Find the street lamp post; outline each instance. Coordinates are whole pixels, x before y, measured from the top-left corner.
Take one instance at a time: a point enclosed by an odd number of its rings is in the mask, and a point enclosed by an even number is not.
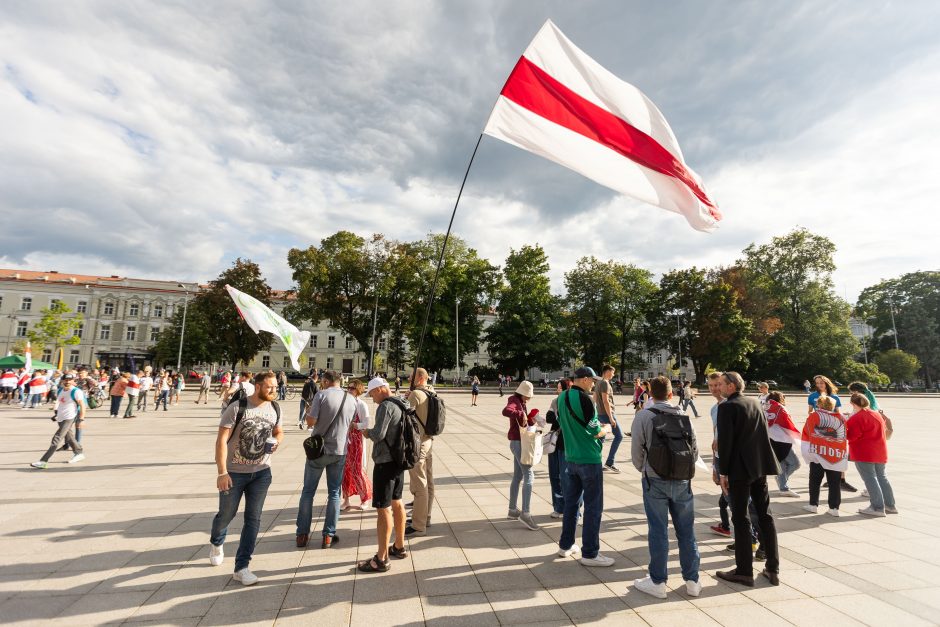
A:
[[[895,318],[893,308],[893,300],[889,294],[888,298],[889,310],[894,334],[894,338],[895,348],[899,350],[898,334],[895,322]]]
[[[679,374],[679,379],[681,383],[682,377],[682,370],[681,372],[682,364],[681,339],[681,334],[680,315],[677,311],[676,315],[677,319],[677,335],[678,357],[678,362],[677,367]]]
[[[459,297],[455,302],[455,339],[456,375],[456,382],[459,386],[460,378],[459,346]]]
[[[12,354],[12,346],[11,348],[12,334],[14,325],[18,319],[15,314],[10,314],[6,316],[10,320],[6,345],[7,353]]]
[[[377,322],[378,302],[379,296],[378,291],[376,291],[375,302],[372,337],[371,343],[370,362],[367,371],[367,378],[371,380],[375,361],[376,338]]]
[[[177,286],[184,289],[184,309],[182,322],[180,339],[176,372],[179,373],[181,369],[181,361],[187,313],[188,303],[188,288],[180,282]]]

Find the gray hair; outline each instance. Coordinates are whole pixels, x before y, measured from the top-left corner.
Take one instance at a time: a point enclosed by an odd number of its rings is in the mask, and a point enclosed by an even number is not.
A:
[[[745,389],[745,383],[742,376],[738,373],[733,371],[723,372],[723,376],[727,382],[732,384],[736,387],[736,391],[740,392]]]

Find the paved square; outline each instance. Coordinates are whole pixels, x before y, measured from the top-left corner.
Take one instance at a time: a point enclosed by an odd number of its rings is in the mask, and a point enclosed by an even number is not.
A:
[[[46,411],[0,406],[0,616],[4,624],[96,624],[149,623],[179,625],[497,625],[501,624],[734,625],[919,625],[940,623],[940,508],[936,496],[937,420],[940,415],[940,398],[886,398],[882,401],[897,430],[889,445],[888,470],[901,514],[875,520],[854,514],[868,499],[844,494],[841,519],[810,515],[800,508],[806,499],[773,501],[781,548],[781,586],[774,588],[761,581],[751,590],[715,581],[714,571],[734,564],[725,539],[707,529],[718,520],[717,489],[706,472],[695,477],[696,530],[702,557],[702,597],[686,597],[679,572],[675,541],[671,542],[669,599],[658,600],[634,591],[629,585],[644,574],[648,555],[639,476],[630,465],[628,439],[618,454],[622,475],[605,474],[605,511],[601,530],[602,552],[617,558],[614,568],[591,569],[555,556],[561,521],[548,518],[551,510],[546,461],[537,467],[532,512],[543,529],[535,532],[505,518],[512,465],[506,435],[508,420],[500,415],[504,399],[485,393],[473,408],[466,393],[443,394],[449,404],[447,429],[434,445],[436,498],[429,535],[409,541],[410,558],[394,562],[387,574],[367,575],[354,571],[355,560],[368,558],[375,550],[374,512],[342,514],[338,531],[341,543],[325,551],[313,540],[305,551],[294,548],[294,522],[303,473],[302,432],[291,426],[298,403],[285,402],[287,439],[273,461],[274,482],[267,498],[258,547],[251,565],[263,581],[248,589],[230,579],[241,513],[230,528],[223,567],[210,567],[207,557],[208,529],[217,507],[213,454],[218,408],[194,405],[186,392],[182,405],[129,420],[108,419],[103,408],[92,411],[84,436],[87,460],[69,467],[67,453],[58,453],[45,472],[27,467],[46,449],[54,429]],[[703,418],[695,422],[701,443],[710,443],[709,398],[699,396]],[[321,528],[326,486],[322,482],[315,501],[313,538]],[[804,465],[790,483],[805,494],[807,473]],[[801,426],[805,399],[796,396],[789,401]],[[530,405],[546,410],[551,396],[539,394]],[[863,485],[851,465],[848,480]]]

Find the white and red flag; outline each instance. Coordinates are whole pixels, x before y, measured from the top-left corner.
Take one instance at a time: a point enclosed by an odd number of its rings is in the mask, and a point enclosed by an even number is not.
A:
[[[767,403],[766,415],[768,424],[768,433],[771,440],[777,441],[783,443],[796,444],[800,443],[802,438],[800,430],[794,424],[791,417],[785,407],[775,400],[769,400]]]
[[[483,132],[554,161],[620,193],[683,215],[693,228],[706,232],[715,229],[722,216],[716,205],[708,196],[700,179],[685,163],[676,138],[661,112],[641,91],[615,76],[578,48],[550,20],[545,23],[517,63],[502,90]]]

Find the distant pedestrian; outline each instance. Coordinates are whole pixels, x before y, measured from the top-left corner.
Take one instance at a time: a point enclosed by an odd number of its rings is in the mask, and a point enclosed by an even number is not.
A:
[[[126,393],[128,382],[129,373],[119,373],[111,385],[109,393],[110,397],[110,418],[117,418],[122,401]]]
[[[66,446],[72,450],[74,454],[67,463],[76,463],[85,459],[81,443],[76,440],[72,433],[73,422],[77,419],[83,420],[86,406],[84,394],[74,386],[74,376],[70,374],[63,377],[63,389],[58,395],[55,408],[56,414],[51,418],[58,425],[49,447],[39,461],[31,463],[32,468],[45,469],[48,462],[59,448],[60,443],[64,440]]]
[[[304,417],[308,406],[312,403],[314,398],[319,391],[318,382],[319,376],[316,370],[312,370],[308,378],[305,382],[301,392],[300,405],[300,409],[298,421],[298,429],[302,430],[306,429],[306,425]]]
[[[136,375],[129,372],[123,374],[127,381],[126,393],[127,395],[127,406],[123,417],[126,419],[135,417],[134,411],[136,410],[137,403],[141,388],[140,383],[140,379],[144,372],[139,370]]]
[[[29,383],[29,399],[27,407],[31,409],[41,405],[45,396],[49,389],[46,370],[38,370],[32,374]]]
[[[471,383],[471,406],[477,406],[477,402],[479,394],[480,381],[478,377],[474,376]]]
[[[137,399],[137,405],[136,409],[143,412],[146,412],[148,403],[147,399],[153,387],[153,378],[151,375],[151,371],[145,369],[142,376],[140,378],[140,390]]]
[[[699,414],[695,405],[694,400],[697,395],[697,389],[693,387],[690,381],[686,381],[683,387],[682,404],[682,410],[687,411],[691,407],[695,418],[700,418]]]
[[[208,371],[203,371],[200,380],[199,392],[195,404],[199,404],[200,400],[202,400],[204,404],[208,404],[208,396],[211,385],[211,378]]]
[[[12,403],[16,386],[17,377],[15,373],[12,369],[6,368],[0,378],[0,400],[6,400],[8,405]]]
[[[615,414],[615,406],[613,390],[611,382],[615,370],[612,365],[604,364],[601,369],[601,378],[597,382],[594,391],[594,398],[600,423],[610,426],[613,438],[603,470],[619,474],[620,470],[615,466],[615,457],[623,438],[623,432]]]
[[[808,379],[803,381],[803,387],[806,393],[809,394],[812,388],[811,389],[811,384],[809,380]]]

